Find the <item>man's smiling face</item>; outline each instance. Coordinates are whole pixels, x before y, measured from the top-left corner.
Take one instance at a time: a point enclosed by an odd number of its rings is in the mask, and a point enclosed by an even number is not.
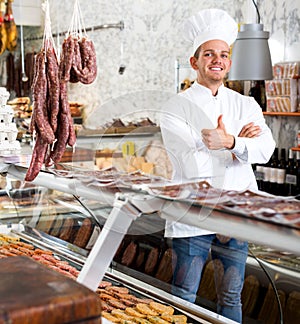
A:
[[[197,71],[197,79],[199,83],[205,85],[213,83],[218,83],[222,81],[228,72],[230,68],[231,64],[230,55],[230,49],[227,43],[223,41],[219,40],[211,40],[202,44],[197,52],[199,53],[199,57],[191,57],[191,63],[192,67]]]

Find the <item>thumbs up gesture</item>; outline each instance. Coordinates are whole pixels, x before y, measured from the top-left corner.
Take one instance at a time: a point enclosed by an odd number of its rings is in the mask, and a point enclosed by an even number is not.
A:
[[[202,133],[202,139],[207,148],[212,150],[216,150],[224,148],[231,149],[233,148],[235,143],[234,136],[227,133],[225,125],[222,119],[223,115],[218,116],[218,124],[216,128],[214,129],[203,129],[201,133]]]

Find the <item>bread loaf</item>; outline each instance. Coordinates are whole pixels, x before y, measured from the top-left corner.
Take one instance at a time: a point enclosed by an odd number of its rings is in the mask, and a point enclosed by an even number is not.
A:
[[[88,218],[85,218],[82,223],[82,224],[79,229],[73,242],[73,244],[78,246],[84,249],[87,244],[92,233],[93,227],[92,221]]]
[[[152,274],[154,271],[157,265],[159,256],[159,249],[156,247],[155,247],[151,249],[148,255],[145,265],[145,273],[148,274]]]
[[[168,283],[172,280],[173,274],[173,269],[174,269],[177,262],[177,256],[173,249],[172,248],[168,248],[164,253],[159,264],[158,269],[155,276],[158,279],[167,283]]]
[[[137,257],[136,256],[135,266],[137,269],[141,269],[144,264],[145,260],[145,258],[146,254],[145,249],[141,249],[139,246],[139,251]]]
[[[300,292],[298,291],[292,291],[289,295],[286,304],[284,320],[284,323],[287,324],[291,324],[300,323]]]
[[[53,225],[52,226],[50,233],[50,235],[57,237],[59,236],[60,231],[63,224],[64,218],[60,213],[55,219],[55,221]]]
[[[250,316],[251,318],[251,315],[254,309],[259,296],[260,288],[260,284],[257,278],[253,275],[248,275],[245,279],[241,296],[242,304],[242,309],[243,315]]]
[[[73,218],[69,217],[67,218],[66,218],[63,224],[61,231],[59,235],[59,238],[65,241],[71,241],[73,233],[73,227],[75,226],[75,222]]]
[[[275,294],[271,285],[269,285],[268,290],[265,296],[263,304],[258,315],[258,320],[262,321],[262,323],[279,323],[279,310],[275,295]],[[283,312],[286,299],[285,293],[281,290],[278,290],[278,292]],[[295,321],[292,323],[296,323]]]
[[[43,215],[41,214],[38,222],[36,226],[36,230],[37,229],[45,233],[49,234],[54,223],[56,218],[56,215]]]
[[[122,264],[126,266],[130,266],[133,262],[135,259],[137,252],[137,244],[133,241],[131,241],[126,248],[122,256],[121,263]]]

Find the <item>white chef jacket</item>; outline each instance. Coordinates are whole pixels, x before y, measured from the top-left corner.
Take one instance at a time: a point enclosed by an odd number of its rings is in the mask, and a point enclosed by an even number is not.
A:
[[[253,97],[248,97],[221,85],[216,96],[212,95],[211,90],[195,82],[190,88],[170,99],[163,108],[160,124],[163,142],[173,167],[173,181],[178,182],[183,182],[205,178],[214,187],[229,190],[239,190],[252,189],[257,190],[257,184],[251,164],[268,162],[275,148],[275,142],[271,132],[264,119],[261,108]],[[217,150],[209,150],[202,142],[201,130],[205,128],[212,129],[217,127],[217,118],[222,114],[227,133],[234,135],[236,144],[232,150],[223,149]],[[166,221],[165,237],[183,237],[208,234],[212,232],[177,222]],[[238,137],[239,133],[244,125],[250,122],[261,127],[261,132],[259,136],[254,138]],[[232,152],[237,159],[233,160]]]

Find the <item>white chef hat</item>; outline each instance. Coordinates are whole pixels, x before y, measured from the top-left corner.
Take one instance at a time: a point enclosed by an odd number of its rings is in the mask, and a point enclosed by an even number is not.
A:
[[[228,13],[223,10],[219,9],[205,9],[200,11],[196,14],[185,21],[183,29],[184,34],[185,38],[193,44],[193,53],[195,53],[199,46],[207,41],[216,39],[225,41],[229,46],[234,42],[237,36],[238,30],[238,25]]]

